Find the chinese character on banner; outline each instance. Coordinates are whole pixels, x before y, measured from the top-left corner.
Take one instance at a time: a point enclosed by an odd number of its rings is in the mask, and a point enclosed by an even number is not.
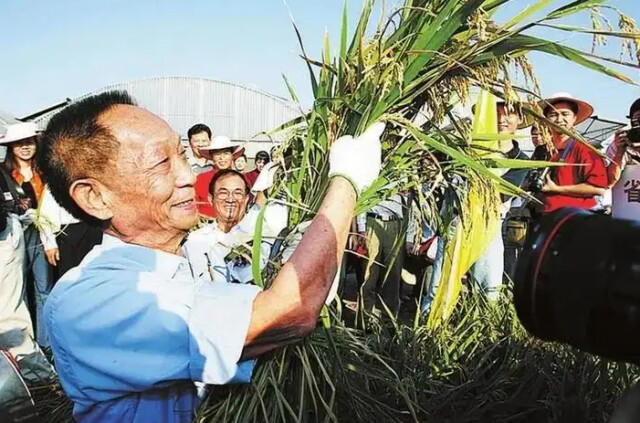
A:
[[[627,196],[627,201],[630,203],[635,202],[640,204],[640,180],[631,179],[626,181],[624,185],[624,192]]]
[[[640,221],[640,165],[629,165],[623,171],[619,181],[615,184],[611,190],[612,208],[612,216],[616,218],[634,220]]]

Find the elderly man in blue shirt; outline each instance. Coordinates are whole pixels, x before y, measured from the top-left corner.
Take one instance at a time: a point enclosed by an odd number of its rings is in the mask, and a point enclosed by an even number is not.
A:
[[[37,161],[57,202],[79,219],[103,229],[104,241],[93,249],[78,266],[65,274],[58,282],[45,305],[45,316],[61,384],[74,403],[75,420],[89,422],[190,422],[199,404],[196,383],[217,384],[249,382],[255,357],[301,338],[312,332],[342,256],[358,193],[374,181],[380,170],[380,139],[384,124],[375,124],[359,138],[344,137],[334,142],[330,154],[330,181],[323,203],[295,252],[277,275],[270,289],[260,291],[256,286],[208,282],[195,277],[180,248],[188,232],[197,222],[194,186],[195,181],[178,134],[163,120],[140,107],[124,92],[106,92],[74,103],[52,118],[44,134]]]

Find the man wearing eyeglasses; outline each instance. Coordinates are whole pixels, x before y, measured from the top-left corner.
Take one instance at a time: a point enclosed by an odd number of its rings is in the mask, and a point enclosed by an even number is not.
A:
[[[211,218],[216,218],[216,211],[209,201],[209,186],[212,179],[218,171],[232,168],[233,160],[233,154],[241,148],[242,145],[234,144],[229,137],[222,135],[214,136],[209,146],[200,148],[200,150],[205,150],[210,151],[211,158],[213,162],[213,169],[197,175],[197,179],[194,187],[196,194],[196,203],[199,214]]]
[[[246,244],[253,239],[256,226],[265,197],[259,194],[254,205],[248,209],[250,189],[248,182],[241,173],[232,169],[223,169],[214,174],[209,185],[209,200],[216,217],[215,221],[191,233],[183,249],[191,264],[197,277],[207,279],[214,282],[226,282],[247,283],[253,279],[250,259],[251,253]],[[262,228],[263,241],[261,259],[261,268],[265,266],[269,255],[271,245],[270,240],[274,239],[287,223],[286,207],[272,203],[265,212]]]

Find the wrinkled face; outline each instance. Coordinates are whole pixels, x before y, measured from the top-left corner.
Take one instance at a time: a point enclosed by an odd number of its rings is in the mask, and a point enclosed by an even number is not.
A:
[[[214,150],[211,151],[211,157],[214,164],[219,170],[227,169],[231,168],[233,161],[233,150],[230,148],[226,149]]]
[[[115,170],[100,182],[108,188],[106,200],[113,215],[112,224],[114,228],[126,228],[129,235],[157,235],[158,239],[186,232],[197,223],[198,216],[196,207],[194,186],[196,178],[186,159],[185,150],[180,141],[179,134],[172,130],[167,123],[157,116],[139,107],[120,105],[114,107],[100,117],[100,123],[106,126],[120,143],[116,160],[113,166]]]
[[[630,122],[632,127],[636,127],[640,126],[640,110],[636,111],[630,117]]]
[[[231,174],[223,176],[216,181],[212,195],[213,199],[212,203],[218,220],[225,222],[235,223],[241,220],[245,213],[249,197],[246,191],[246,184],[243,178],[238,175]]]
[[[11,143],[12,152],[14,156],[24,161],[28,161],[33,159],[35,155],[36,151],[36,141],[34,137],[22,140]]]
[[[498,106],[497,110],[498,128],[498,133],[506,133],[513,134],[517,131],[518,127],[522,122],[521,118],[515,111],[511,111],[507,110],[504,106]]]
[[[240,172],[242,172],[246,169],[247,163],[247,161],[245,157],[243,156],[239,156],[235,161],[235,169]]]
[[[210,153],[206,150],[199,150],[208,146],[211,140],[207,132],[203,131],[192,135],[189,141],[192,150],[195,157],[208,157]]]
[[[266,160],[262,159],[257,159],[255,163],[256,168],[258,171],[262,171],[262,170],[266,164]]]
[[[547,112],[545,116],[550,121],[561,127],[566,130],[571,130],[574,126],[577,117],[575,113],[573,112],[571,104],[566,102],[560,102],[553,105],[553,107],[548,108]]]

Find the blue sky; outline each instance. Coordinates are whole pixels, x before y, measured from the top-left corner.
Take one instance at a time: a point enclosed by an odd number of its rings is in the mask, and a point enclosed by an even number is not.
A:
[[[223,1],[219,0],[105,0],[97,1],[75,0],[1,0],[0,5],[0,107],[20,117],[68,98],[73,98],[112,83],[156,76],[193,76],[213,78],[256,87],[278,95],[288,96],[280,74],[287,74],[303,102],[310,105],[311,97],[306,68],[300,58],[288,11],[282,0]],[[640,89],[553,58],[535,54],[532,58],[545,95],[560,91],[568,91],[594,104],[599,115],[619,119],[624,117],[629,104],[640,95]],[[337,41],[343,0],[288,0],[289,7],[303,35],[309,54],[318,56],[325,30]],[[640,0],[612,0],[609,4],[620,8],[640,23]],[[535,0],[514,0],[498,18],[504,20]],[[565,39],[568,43],[586,49],[590,48],[591,39],[586,34]],[[361,6],[361,0],[348,0],[350,24],[354,25]],[[620,42],[613,40],[603,51],[617,57]],[[570,23],[589,26],[589,16],[584,14]],[[556,41],[568,36],[562,33],[545,34]],[[638,69],[625,72],[640,82]],[[558,0],[557,5],[568,1]]]

